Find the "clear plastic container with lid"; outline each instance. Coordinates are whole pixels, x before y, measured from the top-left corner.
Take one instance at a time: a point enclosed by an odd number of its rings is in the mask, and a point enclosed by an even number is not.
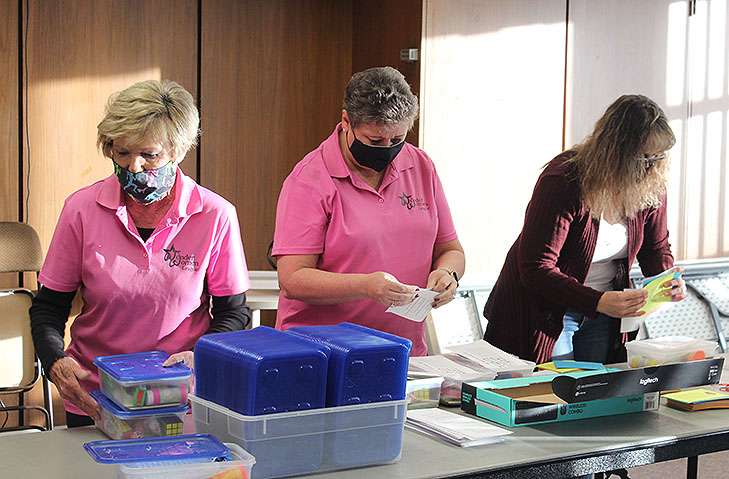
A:
[[[355,324],[342,323],[336,325],[297,327],[289,329],[287,333],[299,335],[325,345],[331,349],[328,369],[326,406],[330,407],[405,399],[409,352],[413,343],[407,339]]]
[[[626,347],[629,367],[636,368],[653,366],[670,363],[704,359],[717,353],[718,347],[716,342],[682,336],[668,336],[666,337],[631,341],[626,343]]]
[[[95,426],[113,440],[179,435],[183,433],[183,418],[189,409],[188,405],[179,405],[162,408],[135,410],[127,410],[120,407],[98,390],[90,393],[100,406],[100,419]]]
[[[407,409],[417,409],[433,407],[438,407],[441,396],[441,388],[444,381],[444,377],[433,377],[429,378],[416,378],[408,379],[406,388],[406,392],[408,404]]]
[[[228,442],[236,443],[255,456],[257,464],[253,471],[253,479],[267,479],[397,462],[401,456],[406,408],[406,400],[373,403],[255,416],[245,416],[191,394],[190,398],[196,430],[214,435]]]
[[[249,479],[256,459],[236,444],[224,444],[214,437],[206,434],[194,434],[167,438],[141,439],[118,441],[94,441],[84,445],[85,450],[96,462],[118,466],[117,478],[134,479],[160,479],[173,477],[177,479]]]
[[[170,355],[161,351],[146,352],[98,357],[93,361],[99,370],[101,391],[120,406],[130,410],[163,407],[186,404],[190,390],[192,371],[182,363],[166,367],[161,366]]]

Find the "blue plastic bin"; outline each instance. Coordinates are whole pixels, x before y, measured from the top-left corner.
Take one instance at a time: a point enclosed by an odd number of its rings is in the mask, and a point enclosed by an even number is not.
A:
[[[328,359],[330,352],[328,347],[295,335],[289,334],[266,327],[259,327],[251,330],[205,335],[196,343],[195,350],[196,395],[202,398],[211,401],[241,414],[252,416],[325,407]]]
[[[218,462],[232,459],[229,449],[216,438],[208,434],[192,434],[172,437],[168,437],[122,440],[110,440],[94,441],[84,444],[84,448],[91,457],[97,462],[107,464],[186,462],[192,463],[199,462]]]
[[[326,406],[331,407],[387,401],[400,400],[405,399],[409,353],[412,345],[409,340],[351,323],[344,323],[337,325],[301,327],[290,328],[288,332],[306,337],[325,345],[331,349],[327,382],[327,395]]]

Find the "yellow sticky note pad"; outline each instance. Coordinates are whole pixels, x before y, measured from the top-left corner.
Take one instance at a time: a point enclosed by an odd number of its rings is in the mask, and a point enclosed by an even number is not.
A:
[[[561,369],[556,367],[553,362],[548,362],[546,363],[540,364],[536,366],[539,369],[551,371],[558,373],[565,373],[569,372],[580,371],[580,369],[576,368],[563,368]]]
[[[729,399],[729,393],[717,391],[710,389],[701,388],[697,389],[694,389],[665,394],[662,397],[683,403],[692,404],[725,399]]]
[[[640,311],[644,312],[644,314],[649,314],[657,310],[662,307],[664,303],[668,303],[672,302],[672,297],[663,295],[666,291],[670,291],[671,287],[664,287],[663,284],[674,279],[678,279],[681,277],[681,273],[672,268],[654,277],[647,279],[648,283],[643,288],[648,294],[646,303]]]

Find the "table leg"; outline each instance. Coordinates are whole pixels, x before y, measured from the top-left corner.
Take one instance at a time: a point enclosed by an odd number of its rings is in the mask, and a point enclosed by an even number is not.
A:
[[[692,456],[687,458],[688,459],[687,468],[687,479],[698,479],[698,456]]]

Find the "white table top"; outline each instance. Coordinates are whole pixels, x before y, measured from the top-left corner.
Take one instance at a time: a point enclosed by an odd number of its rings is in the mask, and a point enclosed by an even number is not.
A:
[[[384,477],[396,479],[422,479],[439,478],[490,470],[532,462],[568,458],[575,455],[674,442],[678,438],[695,437],[718,431],[729,431],[729,410],[719,410],[690,413],[673,410],[661,405],[660,411],[654,411],[528,427],[514,428],[515,433],[502,443],[466,449],[455,447],[406,429],[401,462],[390,465],[335,472],[313,476],[322,479],[362,479],[374,477]],[[95,464],[82,448],[83,442],[105,438],[93,428],[81,428],[72,430],[58,429],[53,432],[0,436],[0,464],[3,477],[84,479],[114,477],[116,467]]]

